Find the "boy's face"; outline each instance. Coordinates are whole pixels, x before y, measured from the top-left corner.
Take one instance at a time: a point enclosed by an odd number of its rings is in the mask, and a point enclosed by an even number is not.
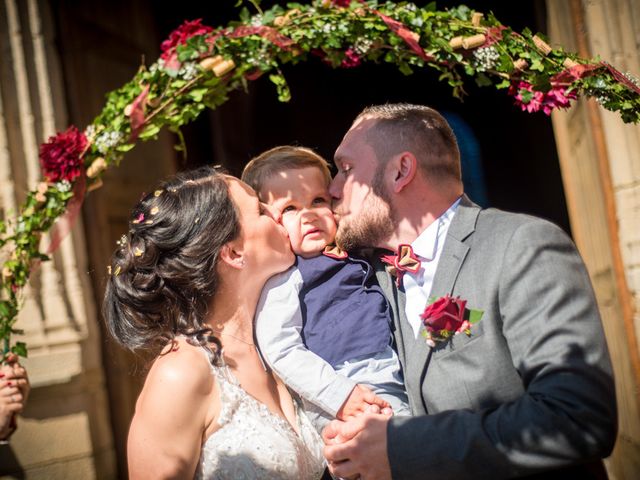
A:
[[[265,182],[259,194],[262,201],[276,208],[282,215],[282,223],[288,233],[292,248],[295,253],[306,258],[314,257],[320,254],[326,246],[333,243],[337,226],[331,208],[330,198],[326,182],[321,170],[315,167],[283,170]]]

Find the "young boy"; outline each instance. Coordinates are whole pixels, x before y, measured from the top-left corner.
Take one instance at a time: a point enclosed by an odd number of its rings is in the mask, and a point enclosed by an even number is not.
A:
[[[328,186],[331,178],[327,162],[311,150],[299,147],[281,146],[265,152],[252,160],[244,169],[242,179],[256,190],[260,199],[278,210],[296,256],[296,266],[270,279],[263,290],[256,317],[256,336],[261,350],[267,361],[282,380],[302,397],[306,409],[319,432],[332,418],[345,418],[367,410],[369,405],[376,405],[383,410],[390,407],[396,415],[410,415],[397,356],[391,347],[390,314],[388,303],[376,282],[373,270],[366,261],[350,256],[333,246],[337,226],[332,211]]]

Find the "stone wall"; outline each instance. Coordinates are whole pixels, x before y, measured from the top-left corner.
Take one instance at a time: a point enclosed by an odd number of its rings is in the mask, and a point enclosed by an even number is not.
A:
[[[76,226],[64,240],[50,262],[43,262],[32,277],[16,327],[25,330],[24,340],[29,345],[29,357],[25,362],[32,384],[31,398],[9,446],[0,447],[0,474],[23,478],[115,478],[115,461],[103,371],[101,365],[100,338],[96,323],[96,310],[88,276],[87,251],[79,219]],[[40,177],[37,146],[58,130],[65,129],[68,123],[58,57],[53,47],[52,24],[47,2],[35,0],[3,0],[0,4],[0,205],[3,215],[13,216],[29,190],[34,188]]]

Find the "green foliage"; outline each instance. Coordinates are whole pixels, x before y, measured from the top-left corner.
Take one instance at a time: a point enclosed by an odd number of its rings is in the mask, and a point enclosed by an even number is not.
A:
[[[359,62],[392,63],[406,76],[424,67],[438,71],[439,80],[447,83],[457,99],[464,96],[465,77],[470,77],[479,85],[503,90],[523,82],[537,92],[546,93],[555,88],[596,99],[606,109],[618,112],[624,122],[640,123],[640,95],[617,80],[603,64],[591,70],[588,75],[559,84],[555,77],[568,69],[563,64],[567,59],[579,64],[594,64],[593,60],[581,58],[557,48],[546,54],[536,47],[533,33],[526,28],[519,34],[504,26],[489,12],[477,24],[472,21],[475,11],[463,5],[443,11],[437,10],[434,1],[422,7],[406,2],[353,1],[345,8],[318,1],[309,4],[291,3],[262,11],[259,0],[247,0],[236,21],[208,35],[193,36],[175,49],[179,68],[168,68],[162,60],[140,68],[131,81],[107,95],[105,106],[86,131],[90,145],[83,158],[86,168],[101,160],[108,167],[117,166],[125,154],[140,142],[155,139],[164,127],[178,135],[177,149],[186,153],[180,127],[192,121],[206,108],[214,109],[224,103],[232,91],[246,88],[250,80],[266,74],[275,86],[279,100],[290,101],[291,93],[280,67],[286,64],[296,64],[317,56],[334,69],[344,66],[347,52],[352,67]],[[72,196],[71,185],[60,182],[47,185],[45,192],[30,191],[17,219],[0,221],[0,245],[5,253],[0,288],[0,340],[4,340],[4,350],[26,355],[25,344],[9,342],[20,304],[20,294],[35,263],[48,259],[38,249],[39,239],[64,212]],[[426,62],[403,37],[393,31],[377,12],[403,24],[429,58]],[[246,25],[263,28],[263,32],[234,38],[222,33],[214,43],[207,41],[209,36]],[[235,68],[215,74],[210,65],[206,68],[199,66],[215,57],[234,61]],[[479,34],[486,35],[485,42],[472,47],[451,46],[461,38],[467,39]],[[513,88],[508,92],[518,91],[525,106],[534,98],[534,92],[526,88]],[[131,123],[133,104],[137,98],[137,118],[143,118],[133,131]],[[526,66],[515,66],[525,60]]]

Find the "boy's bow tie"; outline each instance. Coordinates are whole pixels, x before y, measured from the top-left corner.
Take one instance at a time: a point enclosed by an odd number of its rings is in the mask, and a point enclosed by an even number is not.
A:
[[[402,244],[398,246],[397,253],[381,256],[381,261],[389,265],[387,268],[390,274],[396,276],[396,285],[399,286],[405,272],[416,273],[420,270],[421,262],[414,253],[412,247],[406,244]]]

